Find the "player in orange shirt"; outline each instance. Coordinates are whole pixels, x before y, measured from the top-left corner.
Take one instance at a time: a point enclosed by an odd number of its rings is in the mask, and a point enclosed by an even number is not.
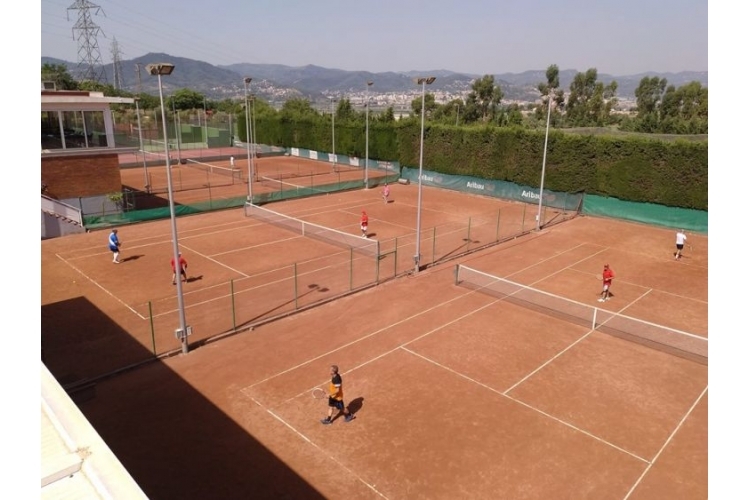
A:
[[[601,296],[598,300],[599,302],[603,302],[610,299],[611,295],[610,289],[611,287],[612,281],[615,277],[614,273],[610,267],[609,264],[605,264],[602,274],[602,283],[603,283]]]
[[[365,210],[362,210],[362,213],[360,223],[360,227],[362,232],[362,236],[363,238],[367,238],[368,237],[367,233],[369,220],[368,216]]]
[[[344,422],[349,422],[353,419],[353,415],[344,404],[343,399],[343,395],[342,380],[340,375],[338,366],[332,365],[330,368],[331,380],[329,386],[329,407],[328,416],[320,421],[325,425],[331,424],[333,420],[333,408],[339,409],[339,413],[344,413]]]
[[[180,270],[180,274],[183,282],[187,283],[187,267],[188,265],[186,259],[182,256],[181,251],[178,255],[178,262]],[[174,257],[171,260],[171,267],[173,272],[172,283],[174,286],[176,283],[177,274],[176,271],[175,261]]]

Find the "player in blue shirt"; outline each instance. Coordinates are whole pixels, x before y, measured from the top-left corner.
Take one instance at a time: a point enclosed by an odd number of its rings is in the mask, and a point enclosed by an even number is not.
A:
[[[113,229],[109,236],[108,244],[109,250],[113,252],[113,263],[120,264],[119,255],[119,250],[121,243],[117,235],[118,229]]]

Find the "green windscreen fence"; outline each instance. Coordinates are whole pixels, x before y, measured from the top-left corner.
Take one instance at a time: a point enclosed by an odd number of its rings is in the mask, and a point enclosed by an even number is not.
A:
[[[270,202],[318,195],[362,188],[361,179],[351,181],[341,181],[309,187],[292,185],[279,181],[276,188],[273,182],[264,184],[274,189],[273,191],[253,194],[252,202],[259,205]],[[128,210],[121,213],[102,215],[83,215],[84,226],[90,229],[146,221],[170,218],[169,206],[156,208]],[[247,196],[226,198],[214,198],[209,200],[187,204],[175,204],[175,215],[179,216],[239,207],[244,206],[247,201]],[[378,183],[383,182],[397,182],[399,174],[391,174],[374,180]],[[133,205],[138,206],[138,202],[136,199]]]
[[[655,204],[625,201],[614,198],[591,195],[585,195],[582,213],[589,215],[609,217],[673,228],[680,228],[697,233],[708,234],[708,211],[703,211],[671,207]]]
[[[537,204],[539,203],[539,189],[503,181],[482,179],[468,176],[450,175],[427,171],[422,169],[422,185],[437,187],[446,189],[515,201]],[[567,193],[544,190],[543,206],[569,211],[579,211],[583,197],[583,193]],[[419,170],[402,166],[402,177],[416,184],[419,180]]]

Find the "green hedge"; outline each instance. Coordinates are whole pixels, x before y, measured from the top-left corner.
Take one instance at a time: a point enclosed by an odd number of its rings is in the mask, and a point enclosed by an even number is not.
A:
[[[650,138],[579,135],[552,130],[549,135],[545,175],[545,188],[556,191],[577,192],[613,197],[623,200],[700,210],[708,210],[708,142],[662,141]],[[532,186],[539,186],[544,148],[544,132],[519,128],[465,127],[426,124],[423,168],[440,173],[471,176]],[[311,119],[304,121],[285,121],[278,118],[265,117],[256,121],[256,136],[259,143],[324,151],[332,150],[330,121]],[[416,168],[419,164],[420,140],[420,123],[414,119],[392,124],[370,122],[369,159],[397,160],[402,165]],[[365,157],[365,127],[360,123],[336,123],[335,131],[336,153]],[[244,123],[240,122],[240,137],[244,137]]]

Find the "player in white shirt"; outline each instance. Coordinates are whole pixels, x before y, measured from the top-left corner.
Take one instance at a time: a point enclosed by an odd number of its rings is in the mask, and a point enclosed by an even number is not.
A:
[[[681,228],[676,234],[676,250],[674,253],[674,257],[676,260],[681,258],[685,242],[688,239]]]

